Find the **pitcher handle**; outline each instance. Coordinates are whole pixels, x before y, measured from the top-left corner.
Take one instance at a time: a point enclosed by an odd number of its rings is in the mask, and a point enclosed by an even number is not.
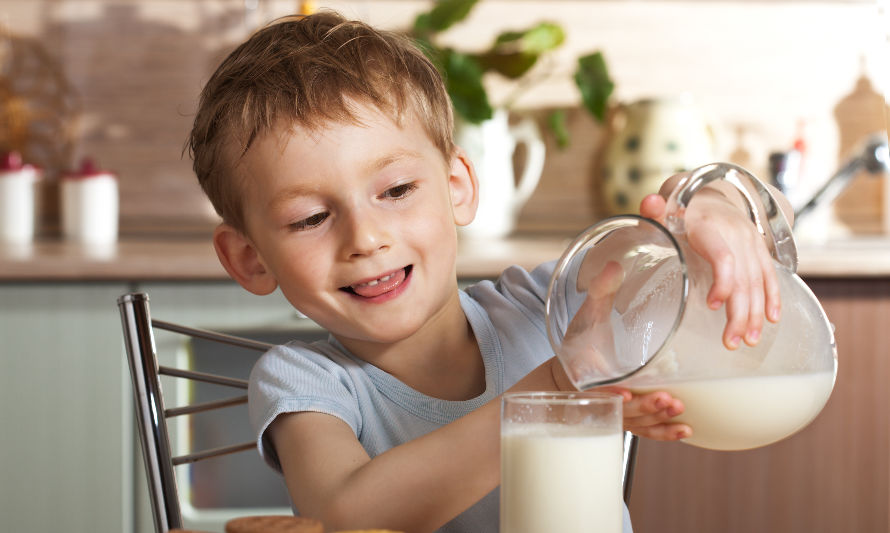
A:
[[[518,181],[517,192],[513,201],[513,208],[516,212],[526,203],[535,189],[542,174],[545,158],[545,145],[537,125],[532,118],[526,118],[516,125],[510,127],[510,133],[517,144],[524,143],[527,149],[523,172]]]
[[[749,216],[766,242],[768,249],[775,260],[795,273],[799,260],[791,226],[773,195],[761,181],[748,171],[740,166],[729,163],[713,163],[695,169],[682,179],[667,200],[666,211],[666,225],[671,232],[677,234],[685,233],[684,212],[696,192],[713,181],[723,180],[733,185],[746,200]]]

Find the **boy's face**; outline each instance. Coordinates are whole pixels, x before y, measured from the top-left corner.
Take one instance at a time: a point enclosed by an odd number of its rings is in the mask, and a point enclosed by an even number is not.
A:
[[[457,305],[455,263],[457,242],[455,224],[468,224],[475,213],[477,185],[471,166],[460,153],[447,162],[413,115],[400,127],[373,107],[359,106],[360,125],[333,122],[314,132],[297,128],[258,138],[238,169],[247,236],[222,224],[213,238],[219,255],[228,272],[249,291],[261,294],[273,291],[277,284],[291,304],[341,339],[390,343],[412,335],[450,306]]]

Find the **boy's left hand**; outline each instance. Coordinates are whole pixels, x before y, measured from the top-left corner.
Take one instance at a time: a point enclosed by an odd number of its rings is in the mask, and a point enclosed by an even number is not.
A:
[[[624,429],[630,431],[639,436],[661,441],[674,441],[690,437],[692,433],[692,428],[686,424],[670,421],[675,417],[683,413],[685,408],[680,400],[663,391],[659,391],[642,394],[636,394],[623,387],[611,386],[597,389],[606,392],[618,393],[624,397],[623,409]]]
[[[709,195],[703,194],[690,205],[686,215],[687,239],[691,247],[712,265],[714,282],[707,296],[707,305],[715,311],[725,304],[727,320],[722,343],[729,349],[736,349],[744,342],[753,347],[759,340],[765,318],[773,323],[779,320],[781,306],[778,282],[772,258],[763,239],[741,208],[730,203],[726,198],[718,193]],[[663,221],[665,214],[665,201],[663,195],[651,194],[642,201],[640,211],[643,216]],[[668,193],[676,175],[663,188]]]

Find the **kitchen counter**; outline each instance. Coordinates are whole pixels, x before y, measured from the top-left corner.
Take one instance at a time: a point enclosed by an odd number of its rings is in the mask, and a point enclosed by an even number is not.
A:
[[[112,248],[103,250],[87,249],[77,245],[56,240],[40,240],[28,249],[0,248],[0,282],[32,281],[104,281],[127,280],[202,281],[227,280],[228,276],[219,263],[209,238],[191,237],[157,238],[144,237],[124,239]],[[547,234],[511,237],[501,240],[462,240],[457,264],[458,276],[465,278],[487,278],[495,276],[506,267],[514,263],[529,269],[545,261],[558,258],[573,237]],[[890,277],[890,238],[867,238],[863,237],[820,244],[803,244],[799,246],[800,265],[798,272],[805,277]]]

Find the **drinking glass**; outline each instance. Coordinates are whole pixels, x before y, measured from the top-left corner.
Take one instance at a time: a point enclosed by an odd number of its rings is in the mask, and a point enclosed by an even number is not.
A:
[[[501,486],[500,533],[616,533],[622,531],[623,519],[622,488],[622,400],[619,395],[597,392],[538,392],[505,394],[502,401],[501,424]]]

